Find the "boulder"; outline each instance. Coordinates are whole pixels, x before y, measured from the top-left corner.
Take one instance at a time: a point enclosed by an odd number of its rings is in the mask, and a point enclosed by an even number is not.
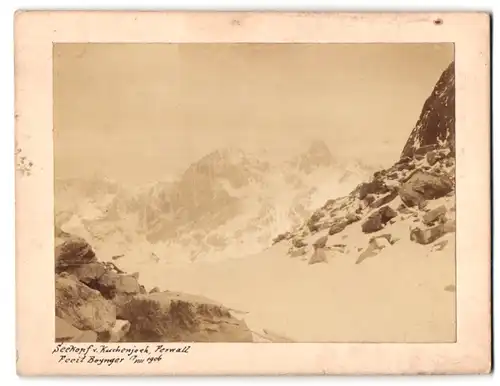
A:
[[[69,273],[75,276],[79,280],[91,288],[99,290],[98,282],[101,277],[107,272],[107,267],[103,263],[97,262],[86,264],[74,267],[69,267],[65,270]]]
[[[296,248],[301,248],[307,246],[307,242],[306,244],[302,239],[298,238],[294,239],[293,238],[292,245]]]
[[[329,231],[329,235],[334,235],[341,232],[346,228],[347,224],[346,222],[338,221],[337,221],[330,227]]]
[[[311,215],[311,216],[309,220],[312,223],[317,223],[319,220],[325,216],[325,213],[323,211],[319,210],[315,212]]]
[[[403,203],[409,207],[416,206],[420,206],[427,200],[437,199],[446,195],[453,190],[453,183],[446,175],[438,175],[419,170],[414,173],[404,182],[399,190],[399,194]]]
[[[326,254],[324,250],[324,248],[316,248],[313,253],[308,263],[310,265],[318,263],[327,262],[327,259]]]
[[[431,144],[429,145],[421,146],[414,151],[414,156],[424,156],[428,154],[428,153],[437,149],[439,145],[435,144]]]
[[[419,118],[406,143],[401,153],[401,157],[411,157],[417,149],[429,145],[443,144],[450,148],[453,154],[455,150],[455,64],[453,61],[441,75],[423,106]]]
[[[116,309],[114,304],[102,296],[100,292],[94,290],[82,283],[74,276],[65,273],[56,276],[55,285],[55,314],[69,323],[76,328],[82,330],[92,330],[98,333],[109,330],[114,324],[116,319]]]
[[[313,247],[316,249],[323,248],[325,247],[328,240],[328,235],[326,235],[319,238],[313,243]]]
[[[122,320],[118,319],[113,327],[110,331],[109,338],[108,342],[121,342],[125,336],[129,331],[131,326],[130,322],[126,320]]]
[[[160,292],[160,291],[159,287],[155,287],[151,289],[149,293],[152,294],[150,293],[155,293]]]
[[[373,181],[366,183],[361,184],[359,190],[359,198],[360,200],[364,200],[367,196],[369,194],[379,194],[388,192],[388,188],[382,180],[378,179],[374,179]]]
[[[381,197],[376,200],[373,201],[370,206],[373,208],[377,208],[387,204],[391,202],[393,200],[398,196],[398,192],[396,189],[392,189],[390,192]]]
[[[391,235],[387,234],[382,235],[371,238],[367,247],[360,255],[356,261],[356,264],[359,264],[368,258],[376,256],[381,250],[387,247],[391,246],[390,238],[391,240]]]
[[[366,206],[370,206],[375,200],[375,195],[371,194],[367,194],[363,201]]]
[[[125,294],[132,295],[139,294],[141,291],[140,286],[135,275],[120,274],[110,271],[109,271],[100,277],[98,282],[99,290],[105,298],[110,299],[114,298],[118,294]]]
[[[291,233],[289,232],[285,232],[287,233],[280,234],[275,238],[272,240],[273,244],[275,244],[281,242],[281,241],[289,239],[291,237]]]
[[[372,233],[382,229],[388,221],[397,216],[397,213],[393,209],[388,206],[384,206],[377,210],[376,212],[372,213],[362,225],[362,231],[365,233]]]
[[[334,235],[341,232],[349,225],[360,220],[362,218],[354,213],[349,213],[342,219],[336,219],[334,222],[330,227],[329,231],[329,235]]]
[[[55,267],[56,273],[60,273],[69,268],[74,268],[84,264],[92,263],[97,261],[95,254],[91,246],[82,238],[74,236],[69,236],[62,239],[60,244],[56,245],[55,252]]]
[[[130,328],[122,340],[124,342],[252,342],[252,334],[245,322],[232,316],[229,309],[211,300],[203,297],[166,291],[145,295],[138,295],[129,301],[123,308],[123,319],[130,321]]]
[[[354,213],[348,213],[345,218],[345,222],[349,225],[360,220],[361,218],[362,217]]]
[[[89,330],[83,331],[80,330],[71,325],[70,323],[65,320],[61,318],[56,316],[55,321],[55,342],[76,342],[80,343],[95,342],[97,341],[97,333]]]
[[[428,152],[426,155],[426,159],[429,165],[432,166],[445,157],[445,156],[443,153],[436,150],[435,150]]]
[[[438,207],[432,210],[431,210],[424,215],[422,220],[425,225],[432,225],[436,222],[443,218],[446,214],[447,212],[446,206],[442,205]]]
[[[426,229],[422,229],[418,227],[411,230],[410,235],[410,240],[424,245],[430,244],[432,243],[446,234],[446,232],[444,224],[440,224],[430,228]]]

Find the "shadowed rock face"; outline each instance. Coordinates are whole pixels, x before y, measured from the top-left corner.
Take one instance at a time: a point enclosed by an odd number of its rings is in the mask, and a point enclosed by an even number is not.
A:
[[[441,142],[445,142],[452,152],[455,153],[455,66],[453,61],[443,73],[435,86],[433,91],[426,101],[423,107],[418,121],[403,149],[401,157],[412,157],[420,147],[438,144]]]

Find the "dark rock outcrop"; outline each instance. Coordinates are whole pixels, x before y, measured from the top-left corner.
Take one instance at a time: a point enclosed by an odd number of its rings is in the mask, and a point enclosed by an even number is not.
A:
[[[372,213],[362,225],[362,231],[365,233],[372,233],[382,229],[388,221],[397,216],[397,212],[388,206],[384,206],[377,210],[376,212]]]
[[[455,149],[455,66],[453,61],[441,75],[431,94],[426,101],[421,111],[420,116],[403,149],[400,157],[413,157],[418,149],[425,146],[443,144],[451,150],[454,155]]]

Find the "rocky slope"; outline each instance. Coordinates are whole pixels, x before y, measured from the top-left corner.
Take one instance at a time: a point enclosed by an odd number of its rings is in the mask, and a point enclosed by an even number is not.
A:
[[[417,149],[423,147],[431,145],[439,145],[449,148],[454,155],[455,149],[455,65],[453,61],[442,74],[424,105],[418,121],[402,151],[401,157],[412,157]]]
[[[370,180],[357,186],[350,194],[328,201],[300,226],[276,237],[274,243],[285,242],[289,243],[289,256],[300,257],[312,264],[326,262],[334,255],[355,251],[359,253],[355,264],[362,263],[365,259],[376,255],[385,248],[389,248],[403,238],[410,238],[413,242],[425,245],[433,243],[433,248],[440,249],[445,248],[448,241],[441,242],[444,235],[455,232],[455,193],[454,114],[454,67],[453,62],[443,73],[430,96],[424,104],[421,115],[404,148],[401,157],[392,167],[375,172]]]
[[[412,249],[413,261],[425,266],[420,272],[429,273],[428,265],[436,261],[425,259],[424,254],[449,258],[453,255],[455,231],[455,183],[454,120],[451,103],[454,99],[453,63],[443,74],[428,100],[399,160],[389,168],[378,170],[365,182],[343,195],[329,194],[329,199],[303,221],[275,238],[265,257],[280,253],[283,260],[307,269],[298,271],[302,276],[296,282],[278,268],[279,275],[261,268],[250,258],[233,266],[224,266],[219,279],[202,271],[199,277],[204,280],[197,293],[213,290],[222,281],[229,283],[215,297],[229,293],[237,297],[251,285],[242,286],[237,274],[258,285],[250,290],[249,301],[256,302],[253,318],[259,319],[259,311],[272,314],[282,321],[288,307],[297,309],[297,297],[303,292],[301,279],[309,277],[309,283],[318,283],[332,258],[349,256],[339,263],[349,265],[351,271],[366,273],[374,261],[392,269],[392,282],[382,285],[384,277],[371,275],[371,282],[362,296],[368,296],[382,287],[384,296],[375,294],[373,301],[380,301],[385,311],[376,310],[380,326],[377,331],[386,331],[388,322],[395,319],[402,306],[410,302],[409,298],[386,300],[397,280],[404,281],[410,277],[398,279],[402,271],[398,264],[406,264],[401,257]],[[89,342],[175,341],[232,342],[291,342],[288,338],[270,332],[256,333],[238,316],[239,312],[207,298],[182,292],[147,288],[140,283],[138,273],[124,273],[109,257],[101,255],[85,240],[56,227],[55,274],[56,300],[56,341]],[[172,200],[157,189],[155,205],[165,213],[162,222],[174,213],[188,220],[178,223],[177,237],[190,226],[193,213],[175,210],[177,200],[199,203],[188,210],[204,210],[219,200],[230,211],[242,201],[234,200],[242,186],[246,186],[257,165],[251,162],[227,179],[220,179],[228,171],[227,155],[218,154],[186,171],[187,178],[168,187],[170,193],[180,186],[190,194]],[[335,286],[323,294],[326,300],[307,298],[302,305],[308,309],[296,315],[301,325],[310,321],[315,304],[322,309],[337,295],[337,307],[343,307],[345,315],[333,310],[334,318],[343,320],[346,326],[355,325],[368,329],[368,320],[349,313],[355,307],[360,312],[371,308],[362,297],[353,305],[350,297],[356,297],[358,284],[350,281],[363,276],[336,277],[341,286],[328,273],[324,278]],[[432,297],[455,291],[454,284],[445,283],[423,276],[422,281],[407,287],[400,282],[398,288],[414,295],[414,300],[428,316],[416,324],[417,333],[424,326],[437,324],[447,338],[452,340],[454,331],[454,302],[447,297],[443,324],[436,315],[442,307],[434,302]],[[318,166],[332,161],[322,146],[316,143],[308,154],[290,161],[294,170],[301,170],[306,174],[314,173]],[[169,286],[164,273],[154,268],[142,276],[158,276],[157,285]],[[283,291],[287,297],[269,296],[275,286],[290,285]],[[194,181],[201,181],[203,194],[188,185]],[[154,223],[147,226],[157,230],[154,216],[148,220],[147,215],[139,221]],[[406,340],[409,327],[405,327],[398,339]],[[220,194],[210,194],[219,191],[222,182],[227,184]],[[253,276],[248,273],[251,267],[259,273]],[[256,293],[269,303],[263,306]],[[425,342],[433,334],[425,330]],[[245,164],[249,160],[244,156],[238,159]],[[390,253],[391,259],[377,261]],[[316,287],[312,291],[322,292],[324,287]],[[301,184],[303,180],[296,181],[291,175],[292,183]],[[229,271],[241,265],[243,270]],[[448,273],[453,266],[446,262]],[[261,284],[267,280],[272,288]],[[396,318],[405,319],[400,311]],[[325,329],[332,329],[329,320]],[[413,321],[419,315],[409,315]],[[259,167],[266,168],[266,164],[258,163]],[[212,266],[205,266],[209,273]]]

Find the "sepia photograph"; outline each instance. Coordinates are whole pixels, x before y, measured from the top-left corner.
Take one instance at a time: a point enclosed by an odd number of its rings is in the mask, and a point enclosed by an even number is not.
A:
[[[55,258],[56,342],[364,342],[435,343],[456,341],[455,228],[455,85],[454,44],[60,44],[53,45]]]
[[[490,29],[487,13],[413,13],[243,12],[21,11],[15,14],[16,348],[18,375],[305,375],[482,374],[491,372],[491,251],[489,55]]]

